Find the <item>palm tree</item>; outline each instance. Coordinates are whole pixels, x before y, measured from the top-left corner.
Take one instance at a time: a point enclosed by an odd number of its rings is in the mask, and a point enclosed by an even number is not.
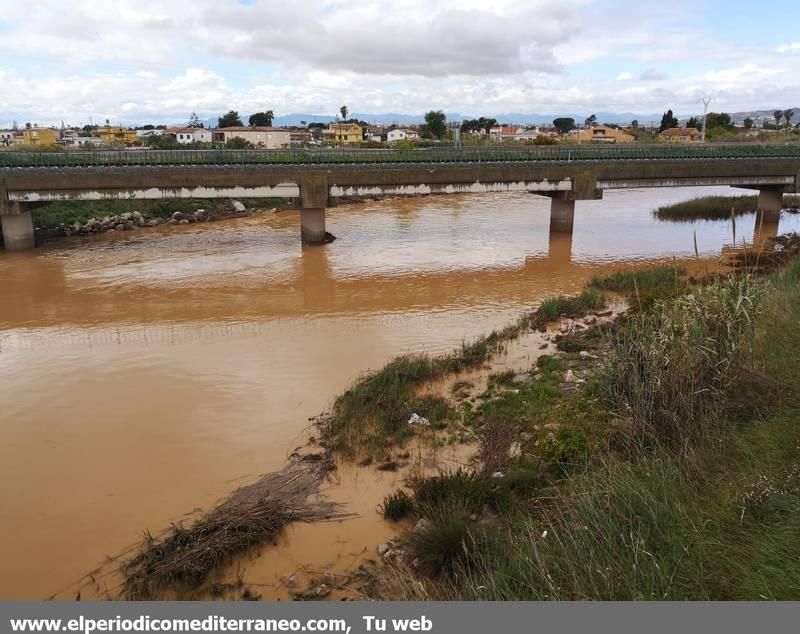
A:
[[[347,116],[349,111],[347,105],[342,105],[339,111],[341,114],[343,122],[347,120]]]
[[[783,115],[783,111],[779,110],[775,110],[777,111],[774,111],[773,115],[776,121],[776,127],[779,127],[780,123],[780,121]]]
[[[794,113],[793,109],[788,109],[784,111],[783,116],[786,121],[787,132],[789,129],[791,124],[790,122],[794,114]]]

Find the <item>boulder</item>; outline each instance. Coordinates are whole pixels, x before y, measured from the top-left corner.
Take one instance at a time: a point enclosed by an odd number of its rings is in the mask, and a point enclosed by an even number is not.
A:
[[[178,221],[178,224],[182,225],[186,225],[190,224],[190,222],[189,220],[184,218]]]
[[[181,212],[177,211],[172,214],[171,219],[177,222],[179,222],[184,219],[184,214]]]
[[[239,213],[245,212],[246,208],[244,204],[243,204],[239,201],[233,201],[231,202],[233,210]]]

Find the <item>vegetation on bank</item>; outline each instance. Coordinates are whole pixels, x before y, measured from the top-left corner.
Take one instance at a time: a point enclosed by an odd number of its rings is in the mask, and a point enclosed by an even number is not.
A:
[[[712,600],[800,598],[800,562],[794,554],[800,534],[800,383],[800,259],[795,258],[784,270],[762,280],[747,272],[693,286],[674,282],[677,274],[640,276],[643,290],[662,297],[603,328],[594,328],[560,339],[563,356],[541,358],[531,382],[506,386],[501,378],[490,385],[491,394],[465,419],[479,431],[480,447],[475,470],[448,473],[413,483],[402,512],[419,520],[408,539],[417,572],[428,575],[425,597],[501,600],[584,599]],[[565,369],[584,367],[585,384],[563,386]],[[595,287],[620,288],[620,279],[595,279]]]
[[[230,206],[230,200],[184,199],[177,199],[157,200],[109,200],[87,201],[56,201],[33,209],[32,213],[34,225],[39,228],[54,228],[64,225],[71,225],[77,222],[82,224],[93,218],[118,215],[128,212],[139,211],[146,216],[156,218],[168,218],[175,212],[189,214],[198,209],[222,209]],[[247,209],[280,208],[286,207],[292,202],[282,198],[264,198],[262,199],[238,199]]]
[[[423,384],[482,365],[502,348],[503,344],[518,337],[524,331],[543,327],[549,322],[560,317],[572,317],[603,308],[606,304],[605,297],[595,289],[587,289],[580,296],[549,298],[536,310],[521,317],[517,322],[461,347],[449,355],[433,357],[424,354],[399,357],[380,370],[365,376],[336,400],[323,426],[327,446],[335,452],[352,456],[362,451],[374,455],[381,453],[388,442],[402,443],[414,432],[408,422],[414,412],[427,419],[433,427],[444,427],[455,414],[445,398],[431,395],[418,396],[417,388]]]
[[[732,215],[737,216],[752,213],[756,210],[758,202],[758,196],[743,195],[734,197],[722,196],[707,196],[660,207],[653,212],[655,217],[660,220],[672,221],[718,220],[730,219]],[[795,209],[800,208],[800,196],[794,195],[785,195],[783,202],[784,209]]]

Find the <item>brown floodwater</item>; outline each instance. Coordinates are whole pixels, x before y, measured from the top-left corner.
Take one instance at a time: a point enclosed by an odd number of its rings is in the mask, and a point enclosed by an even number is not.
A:
[[[441,352],[506,323],[550,294],[577,292],[592,274],[676,259],[699,271],[714,265],[732,241],[730,222],[658,223],[649,212],[658,205],[712,193],[735,194],[736,190],[705,188],[607,192],[604,200],[577,203],[574,238],[548,238],[549,200],[526,194],[495,194],[396,199],[330,208],[327,228],[341,239],[322,248],[301,248],[297,215],[290,211],[216,223],[62,240],[28,253],[0,253],[0,599],[58,597],[88,570],[138,541],[144,529],[156,533],[195,509],[208,507],[236,487],[283,465],[288,454],[307,439],[309,420],[363,372],[405,352]],[[328,547],[316,528],[290,527],[284,542],[319,544],[315,549],[291,548],[294,564],[314,568]],[[355,553],[369,531],[354,520],[329,531],[330,561]],[[352,483],[351,511],[372,513],[375,484],[361,472],[343,470],[341,479]],[[755,216],[737,218],[737,242],[753,240]],[[800,230],[800,218],[784,215],[780,231]]]

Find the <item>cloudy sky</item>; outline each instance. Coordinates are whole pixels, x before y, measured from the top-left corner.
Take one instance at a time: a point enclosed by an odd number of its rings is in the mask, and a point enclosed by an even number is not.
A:
[[[636,0],[293,0],[40,0],[24,4],[17,0],[0,0],[0,127],[12,120],[78,124],[110,118],[113,122],[182,121],[194,110],[206,118],[232,108],[245,113],[271,108],[277,115],[295,112],[333,114],[343,103],[360,113],[420,113],[432,108],[466,114],[590,112],[599,111],[654,113],[670,107],[681,113],[697,112],[702,95],[714,97],[713,109],[726,111],[800,107],[800,4],[795,0],[748,1],[676,0],[655,3]]]

